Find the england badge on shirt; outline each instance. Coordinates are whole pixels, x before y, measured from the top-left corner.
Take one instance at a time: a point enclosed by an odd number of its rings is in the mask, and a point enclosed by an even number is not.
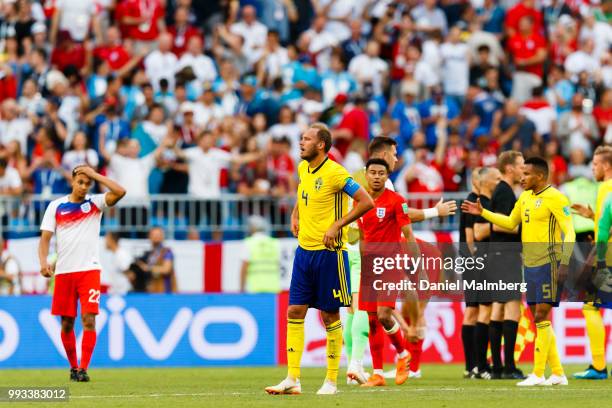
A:
[[[84,203],[80,206],[80,207],[83,213],[89,213],[91,210],[91,204],[88,202]]]
[[[379,219],[379,221],[383,221],[382,220],[385,216],[386,212],[386,208],[382,207],[383,208],[380,207],[376,208],[376,214]]]

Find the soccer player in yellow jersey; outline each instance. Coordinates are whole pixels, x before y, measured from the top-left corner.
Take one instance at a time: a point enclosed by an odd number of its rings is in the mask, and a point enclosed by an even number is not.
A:
[[[481,215],[487,220],[501,227],[512,230],[518,225],[522,226],[521,240],[523,244],[524,278],[527,284],[527,298],[537,329],[534,357],[534,371],[527,378],[516,385],[523,386],[550,385],[567,385],[567,379],[564,373],[557,350],[555,335],[551,327],[550,316],[552,307],[558,305],[562,285],[567,276],[569,263],[575,241],[575,236],[568,199],[556,189],[548,184],[548,164],[543,158],[533,157],[525,160],[521,184],[525,191],[521,194],[509,216],[493,213],[483,208],[479,202],[465,201],[462,205],[462,210],[474,215]],[[547,361],[553,373],[548,379],[543,378]]]
[[[300,363],[304,345],[304,319],[309,307],[319,309],[327,331],[327,375],[322,387],[317,391],[321,395],[337,393],[337,380],[342,348],[342,327],[339,311],[339,307],[349,307],[351,303],[348,258],[346,250],[347,226],[373,207],[373,200],[363,187],[359,186],[344,168],[327,157],[332,144],[331,134],[325,125],[313,124],[302,136],[300,143],[300,155],[303,160],[298,167],[299,184],[297,194],[297,202],[292,215],[292,232],[298,239],[298,247],[295,255],[291,280],[287,316],[287,350],[288,376],[277,385],[265,388],[268,394],[301,394]],[[354,202],[353,208],[348,212],[348,198],[345,194],[353,198]]]
[[[612,307],[607,303],[586,302],[583,307],[583,313],[586,323],[587,334],[590,342],[590,347],[592,358],[592,364],[584,371],[574,374],[574,378],[581,379],[604,379],[608,378],[605,355],[605,329],[601,313],[600,312],[600,307]],[[587,218],[592,218],[595,222],[595,237],[598,237],[599,227],[603,213],[603,206],[606,199],[612,191],[612,147],[608,146],[600,146],[595,150],[592,163],[592,171],[596,181],[601,182],[598,188],[595,212],[589,207],[579,204],[573,204],[572,207],[577,213]],[[606,251],[605,264],[608,267],[612,266],[612,251]]]

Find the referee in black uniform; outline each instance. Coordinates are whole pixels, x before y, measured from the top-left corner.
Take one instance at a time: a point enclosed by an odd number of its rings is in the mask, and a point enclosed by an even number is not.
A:
[[[521,292],[517,290],[504,290],[490,293],[493,301],[489,326],[489,337],[492,355],[492,379],[525,379],[523,373],[515,367],[514,350],[520,316]],[[521,240],[518,226],[514,231],[507,230],[495,225],[491,225],[487,274],[487,281],[501,281],[514,284],[522,282]],[[516,202],[516,197],[513,189],[519,184],[523,173],[524,158],[519,151],[507,151],[500,154],[498,161],[498,167],[502,178],[494,190],[490,204],[490,211],[506,215],[510,214]],[[504,365],[502,365],[501,351],[502,335],[504,339]]]
[[[478,312],[478,301],[476,291],[464,291],[464,298],[466,306],[463,320],[461,333],[465,360],[465,365],[464,378],[469,378],[472,372],[477,365],[475,353],[475,328]],[[473,225],[475,216],[461,211],[460,218],[459,233],[460,237],[459,248],[459,257],[466,258],[472,257],[475,251]],[[479,196],[479,177],[480,167],[477,167],[472,170],[471,178],[472,190],[466,198],[467,201],[477,200]],[[466,281],[475,280],[474,270],[466,270],[461,278]]]

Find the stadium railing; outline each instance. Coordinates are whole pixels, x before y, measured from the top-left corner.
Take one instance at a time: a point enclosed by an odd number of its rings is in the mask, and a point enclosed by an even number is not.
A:
[[[235,194],[223,194],[218,198],[205,200],[188,195],[151,195],[148,200],[124,204],[113,208],[106,209],[102,225],[102,231],[116,231],[128,236],[143,236],[154,226],[161,226],[166,230],[168,238],[185,239],[191,230],[196,230],[203,240],[214,236],[218,239],[242,239],[248,231],[247,218],[253,214],[262,215],[268,222],[272,233],[279,236],[290,236],[290,218],[292,209],[295,203],[295,196],[276,197],[266,196],[246,196]],[[10,238],[32,237],[38,235],[39,228],[45,209],[49,202],[61,196],[28,195],[21,197],[0,196],[0,213],[2,217],[2,231],[4,236]],[[467,195],[466,191],[437,194],[415,193],[409,195],[407,201],[410,207],[419,208],[433,207],[442,197],[446,200],[457,200],[459,204]],[[444,231],[457,230],[459,221],[459,213],[442,219],[437,218],[414,224],[413,228],[417,230]]]

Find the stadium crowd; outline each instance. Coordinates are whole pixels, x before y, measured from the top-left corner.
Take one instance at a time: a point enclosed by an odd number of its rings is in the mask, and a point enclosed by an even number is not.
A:
[[[24,193],[55,194],[67,192],[70,169],[81,162],[111,174],[128,190],[127,202],[141,202],[151,193],[189,194],[202,199],[214,199],[224,192],[277,196],[294,193],[300,134],[307,124],[321,120],[333,128],[334,146],[331,155],[351,172],[364,166],[367,141],[376,134],[395,137],[402,162],[392,177],[400,192],[468,191],[471,168],[495,163],[498,152],[509,148],[550,158],[554,183],[589,173],[586,167],[596,145],[611,142],[612,89],[610,3],[602,5],[598,0],[498,0],[399,1],[383,0],[216,0],[55,0],[4,0],[0,12],[0,193],[18,196]],[[440,122],[449,128],[448,137],[437,135]]]

